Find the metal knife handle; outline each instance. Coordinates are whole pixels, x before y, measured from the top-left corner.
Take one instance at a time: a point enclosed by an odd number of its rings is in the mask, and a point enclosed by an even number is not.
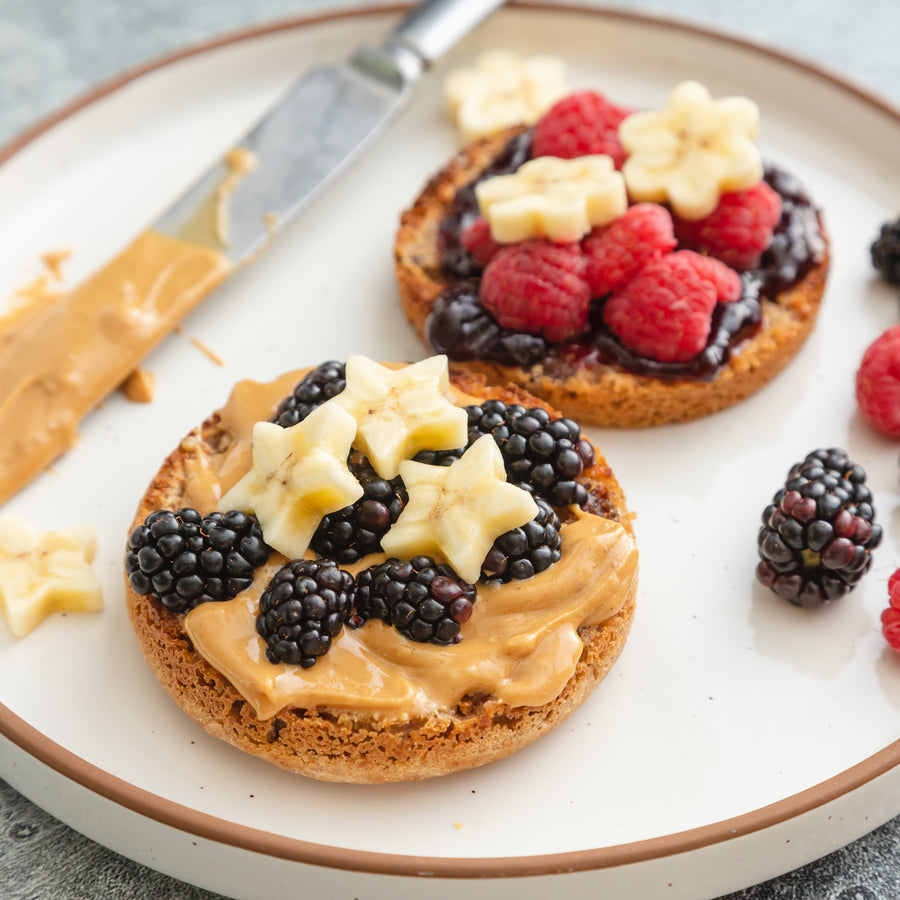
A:
[[[385,47],[399,45],[417,54],[424,62],[426,66],[432,64],[497,8],[503,4],[504,0],[425,0],[411,10],[386,38]]]

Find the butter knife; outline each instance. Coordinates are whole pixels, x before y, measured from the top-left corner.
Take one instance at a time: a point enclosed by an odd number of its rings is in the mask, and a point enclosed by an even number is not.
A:
[[[79,421],[134,371],[143,357],[192,309],[239,265],[252,260],[276,233],[367,150],[404,108],[424,70],[501,4],[503,0],[426,0],[409,11],[377,47],[360,47],[344,62],[316,66],[299,78],[239,141],[121,253],[74,290],[0,338],[0,500],[2,504],[76,442]]]

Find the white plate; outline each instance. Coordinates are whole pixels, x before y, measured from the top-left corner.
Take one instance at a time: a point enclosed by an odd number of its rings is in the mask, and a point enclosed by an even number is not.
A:
[[[84,423],[80,445],[5,507],[44,528],[97,523],[107,608],[101,615],[54,617],[20,643],[0,633],[0,775],[67,823],[118,850],[176,876],[233,896],[285,895],[300,876],[326,896],[365,889],[366,897],[457,894],[543,896],[550,890],[575,895],[706,897],[747,886],[827,853],[900,812],[900,658],[886,648],[878,628],[887,578],[898,563],[897,445],[879,437],[855,415],[852,377],[866,344],[897,319],[896,293],[873,278],[867,249],[879,226],[900,208],[898,114],[839,82],[779,55],[706,32],[627,14],[556,8],[503,9],[427,77],[408,112],[369,156],[269,248],[261,260],[232,279],[146,361],[159,383],[154,403],[137,407],[114,395]],[[390,266],[398,213],[458,145],[441,107],[439,88],[444,73],[495,46],[566,56],[574,85],[595,87],[632,106],[659,104],[676,81],[697,78],[719,96],[744,92],[761,105],[763,150],[799,175],[825,210],[834,245],[834,265],[817,331],[785,373],[742,405],[703,421],[651,431],[595,433],[635,508],[642,559],[639,609],[624,656],[587,704],[551,735],[501,764],[425,783],[370,787],[320,784],[282,772],[210,738],[174,706],[143,664],[121,602],[121,555],[133,508],[164,455],[243,378],[267,379],[287,369],[359,351],[376,358],[417,358],[424,353],[398,309]],[[384,11],[301,21],[189,53],[114,87],[27,141],[0,166],[0,298],[37,272],[40,253],[71,247],[66,277],[72,285],[127,243],[205,163],[218,156],[299,71],[315,61],[341,58],[359,42],[378,40],[393,18]],[[758,517],[791,465],[817,446],[844,446],[868,471],[887,536],[862,587],[831,608],[813,613],[789,607],[753,582]],[[189,342],[196,336],[225,361],[220,368]]]

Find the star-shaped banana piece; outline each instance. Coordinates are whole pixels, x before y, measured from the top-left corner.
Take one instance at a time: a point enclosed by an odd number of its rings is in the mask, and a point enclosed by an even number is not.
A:
[[[496,50],[483,53],[476,59],[474,67],[458,69],[450,73],[444,81],[444,95],[449,115],[458,127],[464,140],[471,142],[514,125],[533,123],[558,100],[570,92],[566,74],[566,65],[561,59],[551,56],[523,57],[510,51]]]
[[[590,155],[570,159],[539,157],[526,162],[514,173],[487,178],[476,186],[476,196],[481,211],[488,222],[493,240],[502,243],[514,243],[533,238],[545,238],[559,243],[576,241],[590,232],[593,227],[606,224],[622,215],[627,207],[627,195],[624,178],[608,155]]]
[[[507,482],[504,463],[499,448],[491,435],[484,435],[472,444],[461,458],[448,467],[428,465],[409,460],[401,464],[400,473],[407,488],[409,501],[395,523],[381,541],[385,553],[408,559],[421,554],[446,560],[461,578],[473,583],[478,580],[483,562],[497,537],[532,520],[538,513],[538,506],[529,492]]]
[[[635,201],[668,202],[679,217],[688,220],[697,220],[709,215],[717,205],[721,194],[747,189],[762,178],[763,170],[760,152],[754,141],[759,127],[759,109],[753,101],[739,96],[713,100],[708,90],[698,82],[688,81],[675,86],[662,110],[637,112],[625,119],[619,127],[619,138],[629,155],[622,168],[630,197]]]
[[[96,533],[94,527],[86,525],[58,531],[42,531],[17,518],[7,517],[0,525],[0,609],[12,634],[18,638],[24,637],[53,612],[95,612],[104,608],[100,581],[91,566],[96,553]]]
[[[287,428],[265,421],[255,423],[252,434],[252,461],[250,471],[223,496],[219,503],[219,510],[237,509],[256,514],[266,543],[291,560],[303,556],[322,517],[353,503],[363,495],[363,488],[347,467],[347,460],[356,429],[356,421],[341,407],[325,403],[296,425]]]
[[[385,367],[363,356],[356,355],[346,359],[346,388],[330,401],[346,410],[357,422],[357,433],[353,445],[364,453],[380,477],[391,480],[399,473],[401,461],[410,458],[422,449],[443,450],[464,447],[467,441],[468,418],[464,409],[454,406],[448,398],[449,374],[447,356],[434,356],[396,370]]]

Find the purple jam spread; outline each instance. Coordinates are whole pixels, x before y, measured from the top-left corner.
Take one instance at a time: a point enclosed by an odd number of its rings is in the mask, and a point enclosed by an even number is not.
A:
[[[442,275],[454,283],[436,299],[426,323],[426,335],[433,349],[455,360],[482,359],[502,364],[529,367],[541,361],[547,374],[564,379],[580,365],[614,364],[632,373],[672,379],[712,380],[729,358],[733,347],[758,329],[761,322],[761,298],[775,299],[779,293],[798,283],[824,257],[825,247],[817,211],[802,184],[793,175],[767,162],[763,179],[782,197],[782,215],[771,242],[758,267],[742,274],[743,294],[736,302],[717,304],[706,349],[688,361],[667,364],[630,351],[603,322],[603,297],[593,301],[588,332],[556,345],[539,336],[504,329],[478,302],[478,279],[482,270],[460,243],[460,235],[479,214],[474,185],[483,179],[512,172],[530,158],[532,131],[527,129],[511,139],[500,154],[475,180],[459,189],[448,212],[439,227]]]

